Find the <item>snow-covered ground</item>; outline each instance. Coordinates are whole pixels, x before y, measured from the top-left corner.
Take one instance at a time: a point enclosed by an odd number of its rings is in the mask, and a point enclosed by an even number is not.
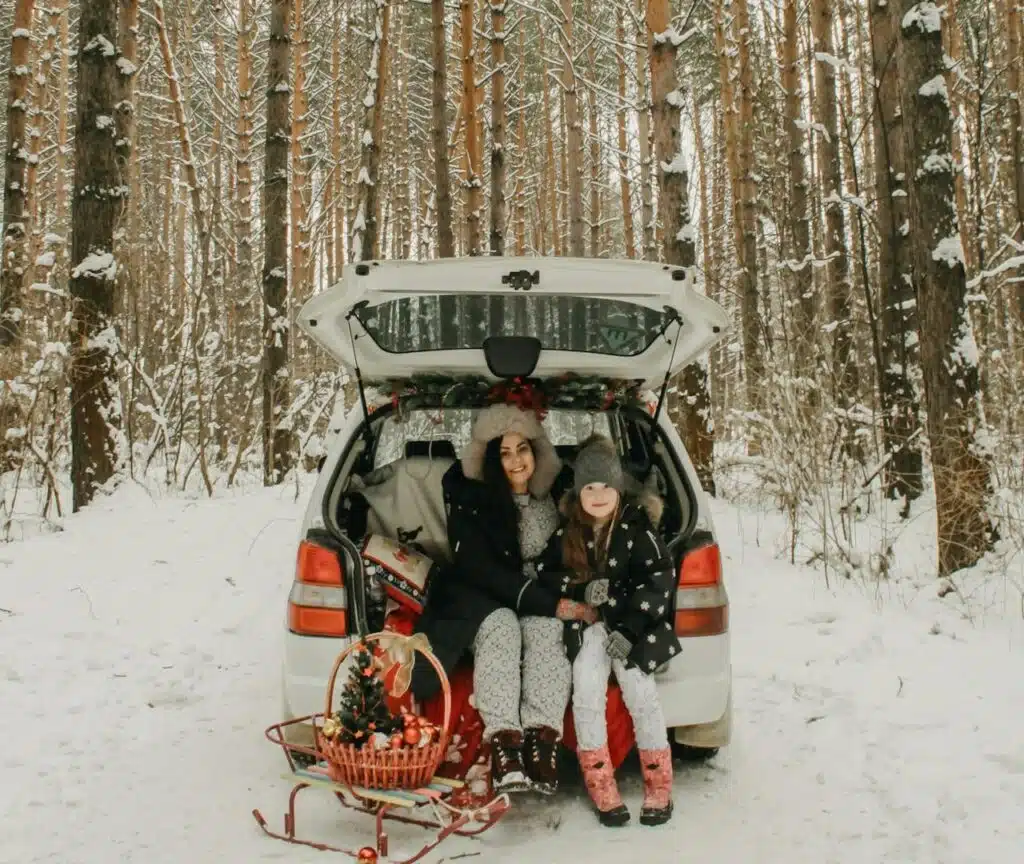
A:
[[[155,497],[131,484],[66,524],[66,531],[0,547],[0,862],[116,862],[327,861],[330,855],[265,839],[249,813],[258,806],[278,828],[288,793],[283,757],[262,738],[262,728],[278,719],[281,627],[302,504],[293,489],[253,490],[211,500]],[[564,790],[548,813],[524,807],[479,841],[449,839],[429,861],[531,862],[704,861],[879,864],[1015,864],[1024,859],[1024,624],[1010,616],[966,617],[959,598],[936,599],[934,583],[906,579],[879,590],[851,579],[827,589],[819,571],[782,564],[773,554],[783,523],[776,516],[716,503],[731,598],[735,675],[735,743],[707,766],[678,769],[675,788],[678,815],[663,829],[601,830],[589,812],[581,789]],[[299,827],[307,835],[359,847],[372,836],[367,817],[341,817],[327,795],[307,790]],[[410,846],[416,831],[393,830],[392,849]],[[639,777],[624,780],[629,805],[639,805]]]

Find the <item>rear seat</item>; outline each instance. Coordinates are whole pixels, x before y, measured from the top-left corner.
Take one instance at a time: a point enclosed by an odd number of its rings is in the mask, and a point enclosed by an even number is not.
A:
[[[408,455],[361,477],[352,477],[349,493],[361,495],[368,506],[366,517],[366,533],[378,533],[419,547],[436,562],[450,562],[442,479],[455,460],[454,448],[450,441],[439,440],[434,442],[411,441],[406,444],[406,453],[431,453],[435,455]]]

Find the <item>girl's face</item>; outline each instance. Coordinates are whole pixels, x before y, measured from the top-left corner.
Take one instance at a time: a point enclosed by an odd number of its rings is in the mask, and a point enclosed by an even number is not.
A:
[[[535,470],[535,463],[533,451],[528,441],[517,433],[509,433],[502,437],[500,451],[501,463],[507,479],[513,492],[517,494],[525,494],[528,490],[528,484]]]
[[[580,492],[580,503],[584,512],[593,519],[595,523],[601,524],[611,518],[618,506],[619,500],[619,493],[615,488],[602,483],[592,483],[585,486]]]

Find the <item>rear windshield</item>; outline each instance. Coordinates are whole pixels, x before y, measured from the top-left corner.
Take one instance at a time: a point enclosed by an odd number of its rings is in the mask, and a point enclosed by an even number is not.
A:
[[[633,356],[643,353],[664,331],[671,320],[666,313],[625,301],[595,298],[550,297],[537,294],[508,295],[496,294],[476,294],[401,298],[357,310],[357,318],[378,346],[388,353],[403,353],[481,348],[487,336],[530,334],[540,338],[543,349],[583,352],[619,356]]]
[[[469,441],[474,411],[469,409],[445,409],[439,410],[413,410],[402,415],[390,414],[382,421],[373,467],[378,468],[404,457],[407,450],[425,444],[418,449],[439,456],[451,456],[460,453]],[[542,423],[554,446],[576,446],[595,433],[612,436],[611,424],[606,413],[571,410],[551,410]],[[432,442],[435,446],[428,448],[425,442]]]

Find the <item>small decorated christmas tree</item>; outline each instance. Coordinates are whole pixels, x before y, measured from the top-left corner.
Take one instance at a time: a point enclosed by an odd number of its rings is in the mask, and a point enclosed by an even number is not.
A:
[[[372,652],[364,646],[353,652],[353,662],[350,667],[348,681],[341,695],[339,707],[336,717],[339,724],[338,738],[343,743],[362,746],[377,732],[389,736],[402,728],[401,720],[392,715],[387,705],[384,683],[377,673]]]

